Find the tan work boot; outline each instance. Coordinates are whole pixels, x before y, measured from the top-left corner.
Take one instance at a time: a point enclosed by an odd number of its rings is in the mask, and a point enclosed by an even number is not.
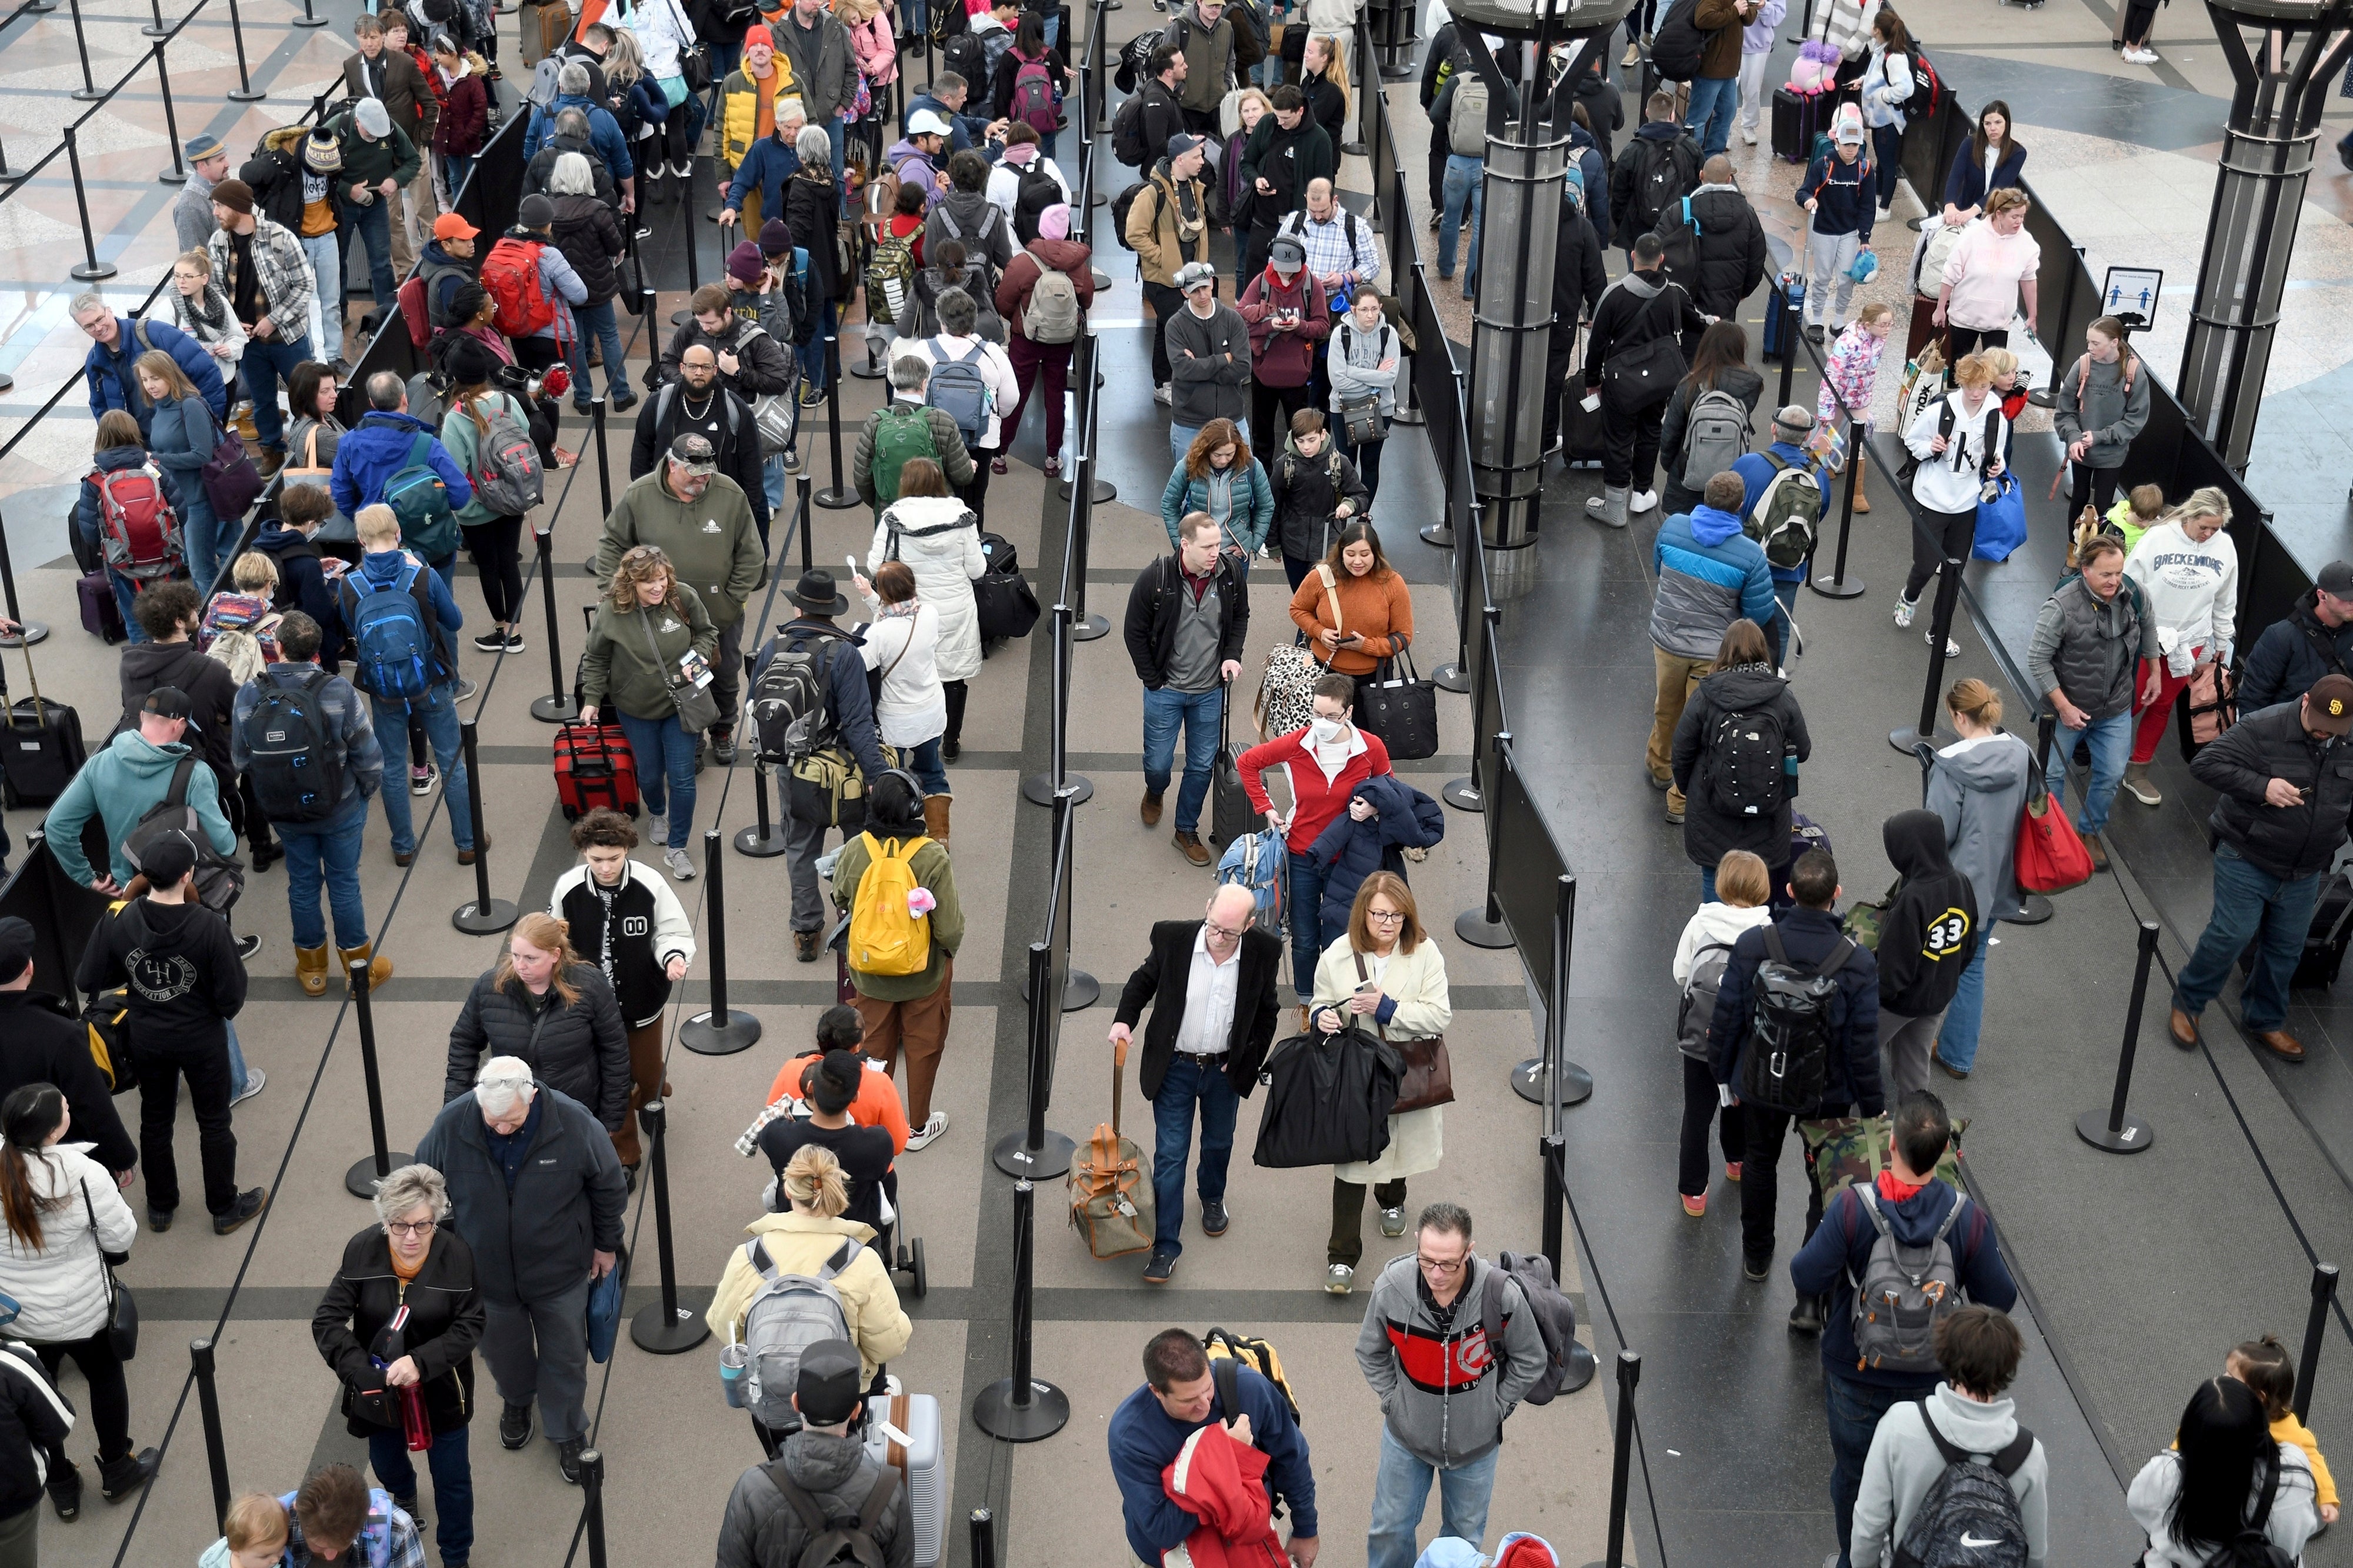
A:
[[[952,795],[928,795],[923,800],[923,809],[926,835],[936,841],[944,844],[949,842],[953,800]]]
[[[356,962],[369,961],[369,986],[371,991],[381,987],[395,971],[389,958],[373,954],[373,942],[352,948],[338,948],[337,952],[347,973],[351,964]]]
[[[313,997],[324,995],[327,986],[327,947],[323,945],[314,948],[296,948],[297,979],[305,994]]]

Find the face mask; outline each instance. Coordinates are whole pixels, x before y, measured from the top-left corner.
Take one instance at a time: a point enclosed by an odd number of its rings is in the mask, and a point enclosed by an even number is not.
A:
[[[1316,743],[1327,745],[1336,742],[1344,733],[1344,726],[1339,720],[1319,717],[1312,721],[1309,727],[1311,736]]]

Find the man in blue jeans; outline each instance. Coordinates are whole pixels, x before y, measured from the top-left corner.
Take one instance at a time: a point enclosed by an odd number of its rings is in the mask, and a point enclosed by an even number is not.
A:
[[[1280,1009],[1275,989],[1283,951],[1280,939],[1252,926],[1255,900],[1248,887],[1224,883],[1212,894],[1202,921],[1155,922],[1148,956],[1133,973],[1121,995],[1109,1037],[1124,1058],[1146,1002],[1154,1004],[1136,1081],[1155,1108],[1155,1241],[1143,1278],[1147,1283],[1166,1284],[1182,1249],[1185,1170],[1197,1104],[1202,1127],[1198,1181],[1204,1233],[1216,1238],[1229,1227],[1224,1190],[1240,1102],[1250,1089],[1271,1045]]]
[[[368,256],[372,299],[378,312],[389,311],[394,303],[397,281],[393,273],[389,214],[392,203],[416,178],[421,164],[420,153],[404,132],[392,123],[386,106],[377,99],[363,99],[351,110],[329,121],[339,145],[340,165],[334,186],[343,230],[356,230]],[[341,270],[335,282],[322,288],[330,307],[341,300]]]
[[[1220,527],[1209,514],[1195,511],[1179,521],[1179,550],[1142,571],[1132,589],[1124,623],[1124,641],[1144,691],[1144,790],[1140,819],[1149,827],[1160,823],[1179,728],[1185,733],[1186,770],[1178,795],[1173,844],[1194,866],[1208,867],[1212,858],[1198,835],[1200,809],[1209,791],[1228,686],[1239,674],[1250,612],[1240,562],[1220,552]]]
[[[404,734],[412,715],[421,721],[441,774],[451,834],[459,865],[472,865],[477,852],[467,771],[459,755],[460,726],[457,710],[455,633],[462,627],[462,615],[442,577],[403,549],[400,525],[390,507],[380,503],[360,509],[353,528],[364,554],[358,569],[343,576],[336,588],[342,620],[353,638],[356,658],[353,682],[368,694],[375,728],[386,733]],[[397,866],[412,864],[417,851],[409,792],[396,788],[384,794],[384,810]],[[407,602],[387,616],[381,607],[385,595],[398,595]],[[423,688],[412,693],[403,690],[403,668],[413,670],[406,684]]]
[[[326,927],[320,902],[322,879],[332,912],[337,946],[343,963],[368,963],[372,989],[390,978],[392,963],[374,952],[357,876],[369,797],[382,792],[385,761],[366,708],[349,682],[316,665],[321,637],[319,623],[299,610],[282,616],[278,637],[281,659],[239,690],[232,721],[232,763],[239,773],[250,773],[259,802],[284,844],[291,932],[297,950],[297,977],[307,995],[324,995],[328,988]],[[333,780],[332,799],[321,799],[309,783]]]
[[[2077,574],[2063,581],[2039,610],[2027,658],[2032,685],[2049,700],[2060,721],[2044,771],[2055,788],[2079,736],[2087,740],[2093,769],[2076,825],[2096,871],[2108,864],[2102,835],[2130,752],[2137,685],[2142,704],[2155,700],[2161,685],[2157,626],[2146,611],[2138,586],[2125,578],[2122,542],[2105,535],[2084,547]]]
[[[2353,725],[2353,678],[2331,673],[2320,678],[2302,698],[2250,714],[2192,759],[2192,772],[2221,795],[2209,822],[2217,838],[2211,920],[2177,984],[2168,1022],[2174,1039],[2186,1048],[2197,1044],[2199,1014],[2221,993],[2235,960],[2258,941],[2257,961],[2242,991],[2242,1028],[2253,1040],[2284,1060],[2302,1062],[2306,1047],[2284,1026],[2289,982],[2300,957],[2323,877],[2348,836],[2348,811],[2353,811],[2353,752],[2343,741]]]
[[[1700,65],[1691,85],[1685,128],[1707,158],[1725,153],[1738,106],[1738,78],[1744,31],[1762,10],[1762,0],[1699,0],[1692,20],[1704,37]]]

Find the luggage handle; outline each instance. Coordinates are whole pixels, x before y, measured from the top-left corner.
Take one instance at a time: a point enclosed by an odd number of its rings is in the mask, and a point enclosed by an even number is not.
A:
[[[46,726],[46,704],[39,691],[37,675],[30,652],[31,639],[21,637],[17,640],[17,646],[26,661],[28,682],[34,705],[37,725]],[[0,686],[0,691],[5,691],[5,686]]]
[[[1129,1055],[1130,1044],[1128,1039],[1114,1041],[1113,1057],[1113,1091],[1112,1122],[1115,1143],[1122,1135],[1121,1116],[1123,1095],[1124,1071]]]

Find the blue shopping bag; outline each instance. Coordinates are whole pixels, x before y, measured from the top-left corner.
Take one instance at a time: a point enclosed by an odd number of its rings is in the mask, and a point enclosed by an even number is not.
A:
[[[1976,559],[2000,563],[2004,561],[2025,542],[2027,534],[2022,489],[2014,476],[2005,471],[1997,482],[2000,489],[1995,499],[1978,505],[1972,553]]]

